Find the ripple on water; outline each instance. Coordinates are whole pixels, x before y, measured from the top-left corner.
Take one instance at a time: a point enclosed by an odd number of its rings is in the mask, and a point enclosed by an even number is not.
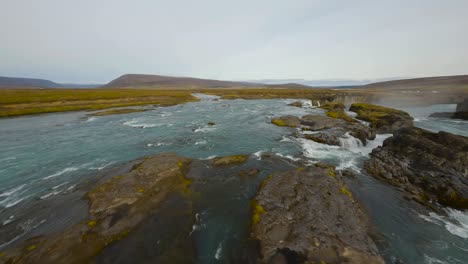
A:
[[[446,208],[447,216],[442,216],[435,213],[431,212],[427,215],[418,215],[423,219],[427,221],[444,227],[448,231],[452,234],[465,239],[468,239],[468,213],[460,211],[454,209]]]

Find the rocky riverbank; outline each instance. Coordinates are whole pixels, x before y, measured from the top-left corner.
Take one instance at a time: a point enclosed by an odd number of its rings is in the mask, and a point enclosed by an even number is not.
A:
[[[283,227],[271,233],[276,238],[284,240],[291,253],[299,252],[298,260],[304,256],[329,262],[346,260],[353,264],[368,260],[377,263],[382,263],[375,246],[367,232],[369,224],[365,215],[342,180],[340,174],[331,166],[321,164],[309,167],[267,155],[258,160],[246,155],[222,157],[204,161],[192,160],[173,153],[163,153],[136,161],[128,172],[112,177],[92,188],[85,195],[89,208],[86,220],[54,234],[34,237],[1,252],[0,263],[115,263],[132,259],[152,263],[192,263],[200,260],[199,251],[203,246],[197,243],[197,233],[201,213],[207,210],[222,210],[226,193],[232,192],[250,182],[259,182],[267,177],[255,198],[257,211],[251,213],[246,203],[244,217],[234,216],[237,222],[244,222],[244,237],[230,242],[233,253],[230,259],[235,262],[255,263],[272,255],[264,250],[271,249],[280,241],[264,237],[266,228],[273,223],[282,223],[286,215],[290,231],[285,239]],[[292,245],[305,245],[306,241],[313,242],[307,252]],[[284,198],[283,202],[288,203],[288,212],[282,210],[278,200]],[[260,168],[268,168],[272,173],[268,178]],[[216,200],[222,203],[218,206],[212,203]],[[266,213],[257,210],[265,207]],[[224,185],[230,181],[234,186]],[[314,224],[314,219],[322,219]],[[283,256],[290,258],[289,252]],[[269,200],[273,195],[275,200]],[[293,224],[292,219],[298,220]]]
[[[341,179],[341,175],[336,173],[333,167],[317,163],[317,167],[299,168],[295,170],[273,174],[264,181],[258,194],[252,204],[253,210],[252,224],[253,228],[253,237],[259,241],[261,254],[261,263],[385,263],[377,253],[377,249],[369,234],[369,226],[365,214],[354,199],[352,194]]]
[[[382,147],[372,150],[371,159],[365,162],[364,167],[367,172],[378,179],[394,185],[402,190],[413,199],[434,209],[437,203],[446,206],[458,209],[468,209],[468,138],[441,131],[436,133],[414,127],[400,129],[391,137],[385,140]]]

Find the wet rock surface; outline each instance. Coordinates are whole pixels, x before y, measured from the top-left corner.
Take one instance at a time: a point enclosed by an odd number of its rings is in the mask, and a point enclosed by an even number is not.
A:
[[[468,138],[443,131],[436,133],[414,127],[400,129],[392,137],[385,140],[382,147],[372,150],[371,159],[364,163],[364,168],[368,173],[381,180],[401,188],[415,200],[433,208],[433,201],[446,206],[459,209],[468,209]]]
[[[377,249],[369,234],[368,220],[360,207],[332,167],[318,163],[316,167],[301,168],[281,173],[276,173],[266,179],[253,203],[252,236],[260,242],[261,263],[384,263],[382,259],[378,254]]]
[[[299,127],[301,124],[301,122],[299,118],[295,116],[289,115],[288,116],[284,116],[271,119],[271,123],[276,125],[279,126],[295,127]]]
[[[89,213],[87,220],[75,225],[63,232],[54,235],[37,237],[28,240],[21,246],[11,249],[5,253],[4,259],[9,263],[89,263],[108,246],[127,237],[129,233],[147,218],[150,214],[154,213],[170,194],[178,195],[182,198],[190,181],[184,178],[191,160],[172,153],[166,153],[144,159],[136,165],[127,173],[114,177],[87,193],[87,198],[89,202]],[[188,229],[192,225],[186,222]],[[190,206],[185,209],[190,210]]]
[[[356,103],[352,104],[349,110],[358,114],[356,118],[365,121],[370,122],[371,127],[378,133],[392,133],[403,127],[413,127],[413,118],[407,113],[403,111],[385,107],[381,106],[363,103]]]
[[[248,156],[246,155],[232,155],[234,156],[218,157],[213,159],[212,163],[216,166],[230,165],[235,164],[239,164],[243,163],[247,160]]]
[[[300,123],[305,126],[309,127],[310,129],[315,131],[318,130],[326,129],[334,127],[338,125],[341,121],[336,119],[319,115],[305,115],[300,119]]]
[[[347,133],[352,136],[360,140],[364,146],[367,142],[367,140],[374,140],[376,135],[374,130],[367,126],[363,124],[356,122],[348,122],[340,119],[336,119],[317,115],[307,115],[300,119],[306,130],[313,130],[311,131],[319,130],[320,132],[312,134],[307,134],[303,137],[320,143],[340,146],[340,138],[344,138],[347,137]]]

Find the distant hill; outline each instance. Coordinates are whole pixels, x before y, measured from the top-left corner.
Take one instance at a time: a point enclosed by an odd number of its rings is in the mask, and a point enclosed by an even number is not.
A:
[[[373,83],[356,87],[360,89],[374,89],[397,90],[425,90],[430,89],[439,90],[462,89],[468,89],[468,75],[459,75],[455,76],[451,76],[429,77],[422,78],[404,79]]]
[[[103,86],[107,88],[131,88],[135,87],[162,88],[184,88],[188,89],[193,88],[225,88],[261,86],[262,84],[246,82],[223,81],[219,80],[204,79],[187,77],[178,77],[155,75],[133,74],[125,74]]]
[[[62,87],[62,85],[56,83],[48,80],[42,79],[27,78],[5,77],[0,76],[0,87],[5,88],[55,88]]]

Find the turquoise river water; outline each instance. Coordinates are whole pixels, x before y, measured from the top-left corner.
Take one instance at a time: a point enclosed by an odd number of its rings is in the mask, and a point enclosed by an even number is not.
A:
[[[286,105],[293,100],[214,100],[213,96],[199,95],[202,101],[137,113],[96,117],[87,117],[85,112],[76,112],[20,117],[0,120],[0,251],[31,236],[48,233],[80,220],[87,207],[82,203],[83,187],[120,168],[127,162],[152,154],[171,151],[189,157],[202,160],[219,156],[246,153],[259,158],[262,153],[270,153],[291,160],[304,160],[308,162],[324,161],[336,165],[338,169],[351,168],[358,172],[358,178],[351,183],[352,189],[363,203],[382,238],[379,247],[388,263],[468,263],[468,213],[448,209],[446,216],[421,213],[392,188],[375,180],[360,171],[361,165],[373,148],[379,146],[388,135],[380,135],[366,146],[362,146],[353,139],[344,138],[341,147],[329,146],[292,137],[295,129],[277,127],[270,124],[271,117],[289,114],[299,116],[312,113],[323,114],[323,110],[316,108],[299,108]],[[246,205],[254,193],[254,186],[246,186],[230,189],[231,201],[218,201],[216,191],[208,192],[204,211],[197,214],[198,227],[194,235],[197,242],[197,260],[201,263],[226,263],[226,257],[230,254],[228,245],[244,227],[237,224],[236,217],[246,217],[247,206],[241,206],[236,211],[236,204]],[[456,105],[435,105],[430,107],[404,108],[414,117],[416,126],[435,131],[443,130],[468,137],[468,121],[428,118],[429,113],[453,111]],[[215,126],[208,126],[206,122],[216,122]],[[264,170],[275,169],[273,165]]]

